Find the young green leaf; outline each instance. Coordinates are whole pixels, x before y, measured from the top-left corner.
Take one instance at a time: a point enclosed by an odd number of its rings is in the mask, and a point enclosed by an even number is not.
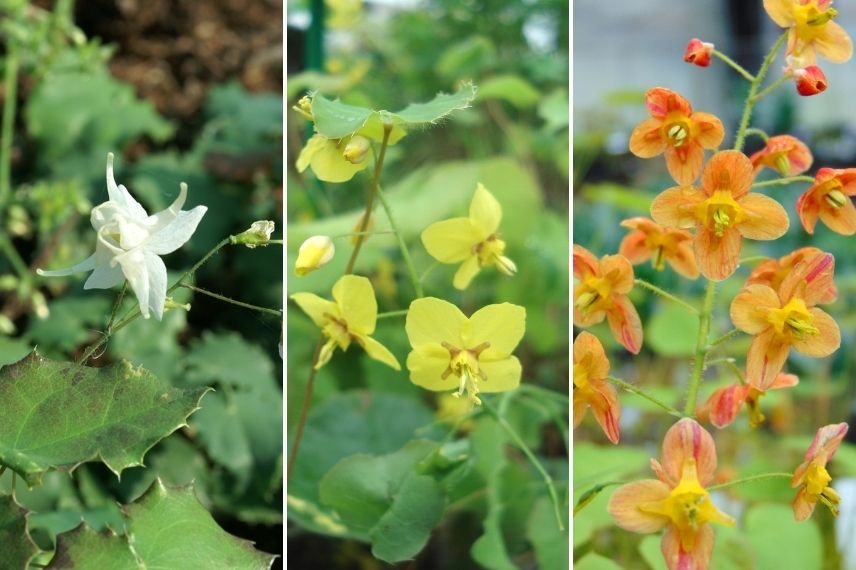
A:
[[[72,470],[81,463],[98,459],[102,461],[117,475],[125,468],[142,463],[143,456],[154,444],[185,424],[187,417],[199,407],[199,401],[209,388],[182,390],[170,386],[140,367],[136,368],[126,362],[98,369],[47,359],[34,351],[23,359],[0,370],[0,401],[5,402],[0,422],[0,463],[19,473],[31,486],[39,483],[43,474],[50,469]]]

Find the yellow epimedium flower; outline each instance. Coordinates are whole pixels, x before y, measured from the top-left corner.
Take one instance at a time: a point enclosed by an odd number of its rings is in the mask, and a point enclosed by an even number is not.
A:
[[[408,338],[413,349],[408,356],[407,364],[412,382],[428,390],[437,391],[457,390],[454,395],[459,397],[465,394],[471,403],[480,404],[479,392],[499,392],[514,389],[520,384],[521,364],[511,353],[523,337],[525,330],[525,308],[507,303],[488,305],[467,318],[455,305],[441,299],[429,297],[415,300],[411,304],[407,315],[405,327]]]
[[[360,135],[353,135],[337,139],[330,139],[319,134],[315,134],[309,139],[299,155],[296,166],[299,172],[305,171],[307,167],[311,167],[316,176],[321,180],[335,183],[348,181],[358,172],[368,167],[371,150],[370,142],[367,138]]]
[[[452,264],[462,262],[453,279],[454,288],[464,290],[483,267],[494,265],[503,273],[510,276],[515,275],[517,268],[513,261],[504,255],[506,244],[499,236],[498,230],[502,216],[502,209],[498,200],[479,182],[470,205],[469,216],[449,219],[431,224],[421,235],[422,242],[429,254],[442,263]]]
[[[325,265],[333,258],[335,251],[335,247],[330,237],[321,235],[315,235],[305,240],[301,245],[298,251],[298,256],[295,265],[295,273],[299,276],[303,276]]]
[[[402,369],[394,355],[384,346],[370,336],[374,332],[377,318],[377,305],[373,288],[369,279],[361,276],[345,275],[337,281],[332,290],[333,301],[325,299],[311,293],[295,293],[289,297],[321,328],[327,340],[320,352],[315,366],[316,370],[328,362],[337,347],[345,352],[354,341],[363,348],[369,356],[397,370]]]

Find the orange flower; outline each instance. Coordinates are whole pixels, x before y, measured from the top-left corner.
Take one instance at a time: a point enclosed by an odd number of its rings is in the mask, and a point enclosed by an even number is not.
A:
[[[849,198],[856,193],[856,168],[841,169],[821,168],[816,175],[814,183],[797,201],[796,208],[803,226],[807,233],[813,234],[818,217],[828,227],[834,232],[844,235],[853,235],[856,231],[856,210]]]
[[[759,400],[767,392],[749,384],[734,384],[715,390],[698,413],[699,418],[706,417],[715,426],[720,429],[726,427],[734,421],[740,409],[744,403],[748,405],[750,425],[756,427],[765,421],[765,417],[760,409]],[[798,384],[798,377],[791,374],[778,374],[768,389],[777,389],[793,387]]]
[[[711,60],[711,55],[714,49],[714,43],[704,42],[697,38],[692,38],[688,45],[684,55],[684,61],[702,67],[709,67]]]
[[[826,90],[828,82],[824,73],[818,66],[812,65],[807,67],[795,69],[793,73],[798,94],[802,96],[810,96],[818,94]]]
[[[827,461],[831,460],[848,430],[848,423],[839,423],[821,427],[817,432],[805,456],[804,461],[795,471],[790,485],[795,488],[800,486],[792,505],[796,520],[801,521],[805,520],[811,516],[818,501],[827,506],[833,514],[837,516],[840,497],[829,485],[832,479],[826,468]]]
[[[609,366],[602,344],[594,335],[583,330],[573,342],[573,382],[574,428],[580,424],[588,407],[591,407],[593,414],[609,440],[614,444],[619,443],[619,421],[620,411],[616,389],[607,382]]]
[[[795,137],[788,135],[777,135],[769,138],[764,148],[750,156],[756,175],[765,166],[775,170],[782,176],[795,176],[807,171],[811,167],[813,160],[812,154],[807,146]]]
[[[573,265],[574,275],[580,281],[574,289],[574,325],[584,328],[602,322],[605,317],[616,340],[632,353],[637,355],[641,348],[644,337],[640,318],[634,306],[627,297],[634,285],[634,275],[632,266],[626,258],[620,255],[607,255],[598,260],[588,250],[577,245],[573,245]]]
[[[652,259],[652,263],[655,269],[662,271],[666,260],[680,274],[690,279],[697,279],[699,272],[690,242],[693,236],[685,230],[666,228],[647,218],[637,217],[622,221],[620,226],[635,229],[625,237],[620,244],[619,253],[627,258],[634,265]]]
[[[706,487],[712,482],[717,463],[715,446],[712,437],[694,420],[686,418],[679,421],[667,431],[662,448],[662,464],[652,458],[651,466],[658,478],[629,483],[616,490],[609,503],[608,510],[619,526],[632,532],[651,533],[666,529],[661,542],[661,550],[669,570],[700,570],[708,568],[713,546],[714,534],[708,523],[717,523],[732,526],[736,523],[731,517],[718,510],[711,500]]]
[[[649,89],[646,95],[646,105],[652,117],[645,120],[636,127],[631,135],[629,146],[632,153],[641,158],[651,158],[665,152],[666,165],[670,174],[681,186],[691,184],[698,176],[702,170],[704,150],[716,148],[724,139],[724,131],[721,121],[710,113],[693,112],[689,102],[676,92],[660,87]]]
[[[814,357],[826,357],[840,347],[840,332],[838,326],[830,316],[815,305],[825,299],[832,284],[834,268],[834,257],[828,254],[820,254],[801,261],[783,281],[777,292],[765,285],[755,284],[747,287],[734,298],[730,310],[731,319],[737,328],[754,336],[747,357],[747,381],[762,391],[770,388],[781,370],[792,346],[799,352]]]
[[[764,0],[764,8],[775,23],[784,28],[789,28],[787,55],[801,58],[808,64],[815,64],[817,53],[834,63],[843,63],[852,57],[852,41],[844,29],[832,20],[837,16],[837,11],[831,7],[832,0]]]
[[[825,252],[815,247],[802,247],[776,260],[770,259],[761,263],[754,268],[747,279],[746,285],[759,284],[766,285],[774,290],[778,290],[785,277],[792,272],[795,266],[805,259]],[[837,298],[837,289],[834,283],[830,283],[830,287],[818,303],[825,304],[834,302]]]
[[[780,204],[771,198],[750,192],[753,176],[753,169],[750,160],[739,151],[730,150],[717,153],[708,161],[701,178],[701,190],[691,186],[669,188],[657,196],[651,206],[651,213],[654,220],[667,227],[689,228],[695,225],[698,230],[694,239],[695,255],[702,274],[709,279],[718,281],[729,277],[735,270],[738,264],[743,237],[758,240],[770,240],[778,238],[787,231],[789,224],[787,214]]]

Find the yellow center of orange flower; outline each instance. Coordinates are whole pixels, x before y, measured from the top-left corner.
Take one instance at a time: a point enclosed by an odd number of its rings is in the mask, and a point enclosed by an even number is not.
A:
[[[783,176],[787,176],[790,170],[790,162],[787,156],[787,152],[783,151],[775,154],[773,160],[776,168],[779,173]]]
[[[713,231],[717,237],[722,237],[727,229],[745,220],[747,216],[745,211],[734,199],[729,190],[716,190],[710,197],[701,203],[698,207],[697,217],[702,221],[702,224]]]
[[[835,490],[828,486],[832,479],[824,465],[815,460],[810,463],[806,472],[804,482],[806,493],[811,501],[820,501],[832,511],[834,515],[838,516],[838,506],[840,502],[840,497]]]
[[[442,375],[443,380],[454,374],[459,380],[459,390],[452,395],[458,397],[465,394],[472,403],[479,405],[482,401],[476,396],[479,392],[477,380],[487,381],[487,376],[484,371],[480,369],[478,361],[480,354],[491,345],[487,341],[473,348],[463,349],[456,347],[444,341],[441,345],[449,351],[450,359],[449,365]]]
[[[574,303],[575,307],[586,313],[591,311],[605,309],[612,290],[612,283],[604,277],[588,275],[578,287],[579,293]]]
[[[820,333],[819,329],[813,325],[813,317],[809,311],[804,301],[799,298],[793,298],[783,307],[779,309],[771,309],[767,317],[768,321],[772,324],[776,332],[782,335],[786,336],[790,335],[798,339],[802,339],[808,336],[815,336]]]
[[[731,526],[735,523],[730,517],[719,511],[710,499],[708,491],[701,484],[698,479],[696,463],[694,459],[687,459],[683,466],[681,480],[666,499],[640,505],[640,511],[667,517],[678,530],[683,550],[688,551],[692,549],[696,530],[702,525],[709,522],[714,522]]]
[[[750,426],[754,428],[757,427],[764,422],[765,418],[760,408],[760,398],[766,393],[758,390],[752,386],[746,398],[746,402],[749,412],[749,416]]]
[[[843,207],[847,200],[846,195],[842,192],[843,186],[842,182],[837,178],[833,178],[821,184],[815,191],[819,195],[823,196],[824,200],[830,207],[837,208]]]
[[[691,134],[691,129],[688,118],[684,115],[680,113],[670,113],[664,121],[663,130],[668,141],[676,148],[677,148],[688,142]]]
[[[818,8],[817,3],[813,1],[803,5],[798,5],[794,6],[794,17],[798,26],[822,26],[837,16],[837,10],[831,7],[822,11]]]

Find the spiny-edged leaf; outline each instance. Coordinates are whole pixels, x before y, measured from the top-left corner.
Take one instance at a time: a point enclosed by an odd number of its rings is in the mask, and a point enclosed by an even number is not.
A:
[[[315,127],[317,132],[329,138],[337,139],[353,133],[360,129],[375,112],[371,109],[346,104],[339,101],[332,101],[319,94],[315,94],[312,98],[312,113],[315,120]]]
[[[183,425],[189,415],[197,409],[201,398],[209,388],[186,390],[173,388],[140,367],[136,368],[126,362],[99,369],[46,359],[34,351],[21,360],[0,370],[0,399],[4,407],[0,420],[0,462],[23,476],[30,485],[36,485],[49,469],[73,469],[82,462],[100,459],[117,475],[128,466],[141,464],[144,453],[156,443]]]
[[[432,529],[440,520],[444,510],[444,497],[441,487],[432,477],[411,472],[405,478],[397,492],[390,507],[370,532],[372,543],[372,553],[376,558],[392,563],[412,558],[424,547],[428,540]]]
[[[138,558],[145,563],[144,568],[168,568],[172,570],[197,570],[201,568],[220,569],[268,569],[276,557],[254,549],[252,543],[232,536],[222,530],[199,502],[191,486],[171,488],[165,486],[157,479],[147,492],[138,500],[124,508],[128,522],[131,545]],[[168,526],[170,532],[162,532]]]
[[[189,369],[183,378],[187,382],[199,385],[212,385],[217,382],[238,386],[249,386],[260,383],[271,383],[273,376],[273,365],[270,359],[257,344],[247,342],[237,333],[216,334],[205,331],[200,342],[193,346],[192,350],[187,354],[186,361]]]
[[[12,495],[0,495],[0,546],[0,568],[12,570],[26,570],[31,559],[38,553],[38,549],[29,536],[27,532],[26,511],[17,503]]]
[[[392,504],[394,495],[417,463],[436,450],[437,444],[422,440],[410,441],[404,448],[390,454],[381,456],[358,454],[342,459],[320,482],[320,497],[322,503],[334,509],[347,526],[360,530],[368,530],[377,524]]]
[[[118,535],[108,530],[103,533],[97,532],[82,522],[78,527],[69,532],[58,535],[55,554],[47,568],[51,570],[102,570],[108,568],[112,570],[139,570],[143,568],[135,558],[128,544],[126,537]]]
[[[440,93],[427,103],[417,103],[411,104],[401,111],[392,115],[395,121],[407,127],[416,126],[428,123],[433,124],[454,111],[464,109],[469,107],[476,94],[476,87],[472,82],[464,84],[457,92],[450,94]]]

